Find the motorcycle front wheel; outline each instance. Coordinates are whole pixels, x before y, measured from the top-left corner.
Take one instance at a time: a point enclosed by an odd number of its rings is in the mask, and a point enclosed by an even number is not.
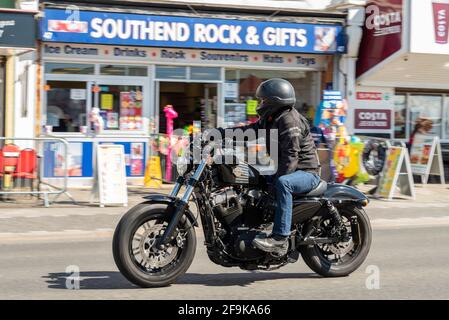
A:
[[[308,245],[301,248],[301,255],[307,266],[317,273],[325,277],[339,277],[346,276],[357,270],[365,260],[369,252],[372,239],[372,231],[369,219],[364,210],[354,207],[350,208],[338,208],[349,236],[348,241],[330,244],[324,244]],[[322,230],[328,230],[332,228],[332,220],[328,218],[319,218],[319,228]],[[356,238],[352,233],[351,222],[351,221],[357,221],[359,228],[359,234]],[[312,228],[312,222],[305,229]],[[327,236],[327,234],[318,234],[315,236]]]
[[[116,265],[122,274],[131,282],[141,287],[160,287],[167,286],[173,283],[188,270],[193,260],[196,249],[196,236],[194,227],[185,216],[180,221],[177,227],[177,237],[168,244],[164,250],[157,249],[155,245],[156,240],[164,233],[170,219],[167,213],[167,204],[139,204],[126,213],[121,219],[114,233],[113,242],[113,254]]]

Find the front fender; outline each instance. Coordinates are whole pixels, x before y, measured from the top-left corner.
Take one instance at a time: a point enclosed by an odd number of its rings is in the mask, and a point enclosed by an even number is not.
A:
[[[174,204],[177,199],[176,197],[175,197],[160,193],[151,193],[146,196],[142,198],[146,200],[144,203],[147,204],[157,203],[171,205],[169,204]],[[186,215],[190,222],[193,226],[198,227],[198,224],[196,219],[194,215],[191,210],[187,207],[186,211]]]
[[[364,194],[358,190],[351,186],[335,183],[329,183],[326,191],[323,195],[323,197],[329,200],[333,203],[339,204],[342,203],[355,203],[358,207],[362,207],[368,205],[369,201],[365,194]]]

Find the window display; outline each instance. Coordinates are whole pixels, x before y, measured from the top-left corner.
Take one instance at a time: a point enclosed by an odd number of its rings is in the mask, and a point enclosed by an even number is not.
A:
[[[258,102],[255,93],[257,88],[260,83],[271,78],[282,78],[291,82],[296,91],[297,101],[295,107],[307,117],[313,119],[313,114],[314,106],[317,105],[315,90],[316,86],[314,84],[317,79],[317,72],[297,71],[265,70],[235,69],[226,69],[225,74],[224,97],[225,98],[224,113],[224,121],[226,126],[233,126],[252,122],[257,120],[257,113],[255,112]]]
[[[100,85],[98,95],[100,114],[105,122],[104,130],[142,130],[142,103],[143,101],[142,86],[109,85]]]

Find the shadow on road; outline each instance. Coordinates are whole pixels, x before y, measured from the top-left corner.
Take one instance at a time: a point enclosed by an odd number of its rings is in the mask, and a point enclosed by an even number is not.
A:
[[[255,282],[270,280],[289,279],[318,279],[322,277],[314,273],[301,273],[245,272],[243,273],[230,273],[208,274],[188,273],[178,279],[174,285],[193,285],[216,286],[246,286]],[[102,290],[109,289],[134,289],[138,288],[125,279],[120,272],[110,271],[90,271],[88,272],[80,272],[79,277],[80,277],[79,288],[84,289]],[[56,289],[67,289],[67,285],[74,284],[68,273],[49,273],[48,276],[44,276],[49,288]]]

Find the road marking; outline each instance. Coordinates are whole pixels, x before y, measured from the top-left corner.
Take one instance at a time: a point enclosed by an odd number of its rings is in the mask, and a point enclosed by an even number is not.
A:
[[[371,224],[373,229],[379,229],[402,228],[414,228],[418,227],[441,226],[449,226],[449,216],[444,216],[440,217],[429,217],[407,218],[385,219],[372,219]]]
[[[69,229],[58,231],[32,230],[34,231],[17,233],[11,232],[6,232],[0,233],[0,243],[14,243],[32,241],[53,241],[76,240],[82,241],[108,239],[112,237],[114,229],[110,228],[99,228],[92,230]],[[428,217],[408,218],[386,219],[372,219],[371,224],[373,229],[385,229],[408,228],[416,228],[444,226],[449,226],[449,216],[444,216],[442,217]],[[202,239],[203,235],[201,230],[197,230],[197,237]]]
[[[99,228],[92,230],[79,230],[71,229],[59,231],[34,231],[19,233],[12,233],[10,232],[0,233],[0,243],[13,243],[33,241],[45,241],[49,240],[53,241],[70,240],[87,240],[104,239],[111,238],[115,229],[109,228]]]
[[[86,216],[105,215],[118,216],[123,215],[124,211],[116,212],[108,210],[103,212],[94,211],[80,212],[80,211],[64,213],[56,212],[55,213],[51,212],[44,212],[36,210],[35,212],[27,210],[19,211],[5,213],[0,213],[0,219],[26,218],[30,218],[53,217],[57,217],[80,216]]]

